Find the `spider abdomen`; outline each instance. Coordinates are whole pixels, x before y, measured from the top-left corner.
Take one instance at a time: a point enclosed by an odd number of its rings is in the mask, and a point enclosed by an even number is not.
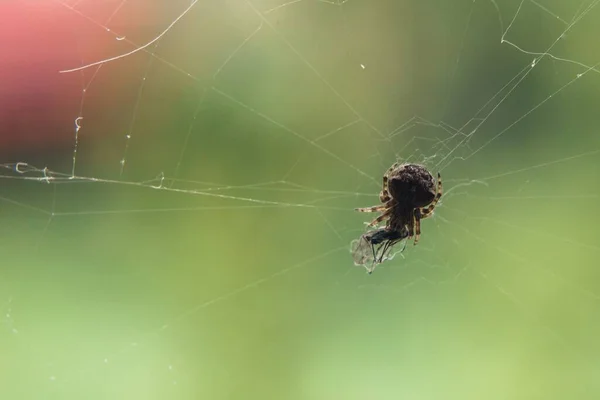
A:
[[[434,199],[436,194],[435,179],[424,167],[416,164],[402,164],[390,175],[388,183],[388,189],[391,196],[396,202],[401,204],[408,208],[417,208],[429,205]]]

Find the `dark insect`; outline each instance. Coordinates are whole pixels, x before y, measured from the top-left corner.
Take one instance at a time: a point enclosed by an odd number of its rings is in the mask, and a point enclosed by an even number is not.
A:
[[[394,163],[383,176],[383,185],[380,197],[381,205],[355,209],[360,212],[381,212],[381,215],[368,224],[369,227],[375,226],[381,222],[386,221],[385,232],[374,231],[369,240],[373,241],[373,234],[377,240],[383,237],[392,237],[394,234],[403,238],[414,238],[414,245],[418,243],[421,232],[421,219],[429,217],[433,214],[434,208],[442,196],[442,183],[440,173],[437,174],[437,188],[434,177],[425,167],[417,164],[402,164]]]
[[[351,250],[355,265],[364,266],[370,275],[377,265],[384,261],[392,258],[394,254],[390,254],[393,246],[408,237],[408,230],[398,231],[392,231],[385,228],[381,228],[364,233],[359,239],[354,240],[351,245]],[[400,252],[404,250],[403,248]]]

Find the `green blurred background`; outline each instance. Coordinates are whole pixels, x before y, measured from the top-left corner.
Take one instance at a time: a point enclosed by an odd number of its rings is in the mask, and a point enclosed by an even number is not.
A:
[[[14,45],[13,76],[6,81],[21,82],[2,95],[15,112],[5,112],[0,178],[0,323],[0,394],[8,399],[592,399],[600,397],[600,301],[598,228],[599,166],[598,71],[589,68],[599,62],[600,9],[595,1],[344,1],[200,1],[156,42],[125,58],[71,73],[57,73],[132,51],[158,37],[191,3],[190,1],[20,2],[18,13],[39,22],[13,28],[29,32],[29,47]],[[423,221],[421,243],[382,265],[370,276],[354,265],[348,249],[372,215],[357,214],[352,209],[377,204],[382,173],[396,160],[418,162],[442,173],[445,194],[433,218]],[[81,116],[76,153],[73,121]],[[25,173],[14,172],[16,162],[29,163]]]

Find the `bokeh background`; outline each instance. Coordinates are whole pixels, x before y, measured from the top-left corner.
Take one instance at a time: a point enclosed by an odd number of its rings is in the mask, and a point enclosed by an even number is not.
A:
[[[600,397],[600,301],[598,189],[600,167],[599,70],[600,8],[597,1],[377,1],[184,0],[17,1],[0,4],[0,74],[0,391],[2,398],[25,399],[594,399]],[[443,175],[445,194],[433,217],[423,222],[422,242],[378,267],[372,276],[352,264],[349,242],[360,236],[369,217],[352,209],[377,204],[382,173],[396,160],[422,163]],[[111,62],[95,63],[134,52]]]

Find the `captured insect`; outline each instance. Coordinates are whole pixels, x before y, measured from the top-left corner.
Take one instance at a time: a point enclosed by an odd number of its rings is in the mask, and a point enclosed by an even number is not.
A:
[[[401,232],[388,230],[387,228],[381,228],[364,233],[359,239],[354,240],[351,244],[351,252],[354,260],[354,264],[358,266],[364,266],[369,274],[373,272],[376,266],[386,260],[392,259],[395,253],[391,254],[393,246],[408,237],[408,231],[406,228]],[[406,245],[406,241],[404,246],[400,251],[401,253]]]
[[[385,221],[385,227],[370,231],[362,235],[357,241],[353,242],[352,252],[355,264],[364,265],[368,260],[372,260],[372,267],[367,269],[370,274],[376,265],[388,259],[392,246],[401,240],[414,237],[414,245],[418,243],[421,233],[421,220],[433,215],[434,209],[442,196],[443,190],[441,175],[437,173],[437,182],[431,173],[423,165],[407,163],[403,164],[395,163],[384,173],[382,189],[379,196],[382,205],[355,209],[360,212],[382,212],[379,216],[369,223],[369,228]]]

